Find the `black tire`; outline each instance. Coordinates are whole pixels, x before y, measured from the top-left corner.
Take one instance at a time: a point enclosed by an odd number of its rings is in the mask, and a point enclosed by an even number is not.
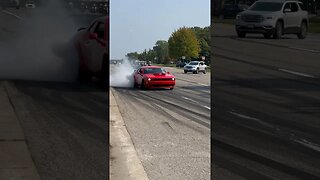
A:
[[[268,33],[264,33],[266,34],[263,34],[265,39],[270,39],[272,35],[273,34]]]
[[[273,38],[276,39],[281,39],[281,37],[283,34],[283,23],[280,21],[279,20],[276,24],[275,31],[273,35]]]
[[[297,35],[299,39],[305,39],[307,35],[307,26],[306,22],[302,22],[300,27],[300,31]]]
[[[246,37],[246,33],[245,32],[237,31],[237,36],[240,38],[245,38]]]
[[[144,80],[143,79],[140,86],[142,90],[145,90],[146,89],[144,84]]]
[[[204,69],[203,74],[206,74],[206,69]]]
[[[184,71],[185,75],[187,72],[185,69]]]
[[[175,88],[170,88],[170,90],[173,90]]]

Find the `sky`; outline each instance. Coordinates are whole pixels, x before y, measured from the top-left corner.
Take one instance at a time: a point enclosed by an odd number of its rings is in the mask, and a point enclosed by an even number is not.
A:
[[[144,49],[152,49],[157,40],[168,40],[172,32],[183,26],[190,27],[198,26],[199,27],[205,27],[210,25],[210,0],[110,0],[110,55],[111,59],[123,59],[127,53],[136,51],[140,53],[144,51]]]

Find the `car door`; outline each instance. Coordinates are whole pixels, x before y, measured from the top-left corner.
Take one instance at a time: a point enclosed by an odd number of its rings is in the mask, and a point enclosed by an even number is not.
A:
[[[90,42],[90,46],[91,56],[90,60],[91,60],[89,68],[90,68],[90,71],[96,74],[97,74],[101,71],[103,59],[103,55],[104,55],[106,49],[105,32],[105,23],[101,21],[99,21],[96,26],[93,32],[97,34],[97,39],[92,39]]]
[[[289,2],[287,3],[286,3],[283,10],[284,16],[284,30],[286,31],[290,31],[290,29],[292,29],[294,21],[294,12],[292,12],[292,8],[291,4],[293,4]],[[286,9],[290,10],[290,12],[285,12]]]
[[[293,14],[292,26],[294,27],[296,31],[297,31],[300,26],[302,21],[302,17],[300,13],[299,12],[300,8],[299,10],[299,6],[298,3],[290,3],[292,4],[291,6]]]
[[[87,31],[84,35],[84,36],[80,41],[80,45],[82,60],[83,58],[84,62],[82,62],[86,69],[90,69],[90,65],[92,53],[91,45],[92,41],[90,38],[90,33],[93,33],[95,28],[96,28],[97,23],[95,20],[89,27]]]
[[[136,80],[137,84],[141,85],[141,84],[143,77],[143,70],[144,69],[140,68],[137,73],[136,76]]]

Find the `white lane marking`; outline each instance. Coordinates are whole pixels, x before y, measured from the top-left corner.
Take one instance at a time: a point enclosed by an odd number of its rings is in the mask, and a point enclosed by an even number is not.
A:
[[[202,106],[205,108],[211,110],[211,108],[207,106]]]
[[[203,86],[208,86],[210,85],[200,83],[196,83]]]
[[[315,78],[315,76],[303,73],[293,71],[284,69],[277,69],[280,71],[292,74],[305,77],[314,78]]]
[[[299,50],[306,51],[314,53],[320,53],[320,51],[319,50],[309,49],[302,48],[294,47],[290,47],[288,48]]]
[[[311,142],[308,141],[304,139],[299,139],[301,140],[293,140],[296,142],[303,145],[316,151],[320,152],[320,146]]]
[[[269,127],[273,127],[273,126],[267,123],[266,123],[259,119],[245,115],[230,111],[228,112],[230,113],[241,118],[242,118],[255,121],[265,126]]]
[[[23,20],[23,18],[6,10],[2,10],[2,12],[8,14],[17,18],[21,20]]]
[[[199,103],[198,102],[187,97],[183,96],[182,97],[183,99],[191,101],[195,103]]]

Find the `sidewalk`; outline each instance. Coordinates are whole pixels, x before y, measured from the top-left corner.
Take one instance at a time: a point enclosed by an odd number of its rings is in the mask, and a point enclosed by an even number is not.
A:
[[[22,129],[16,116],[14,110],[14,108],[10,102],[7,92],[12,90],[12,86],[7,82],[0,81],[0,180],[8,180],[12,179],[17,180],[36,180],[41,179],[39,175],[32,160],[31,155],[27,146]]]
[[[109,125],[110,133],[110,164],[110,180],[148,180],[147,175],[134,147],[130,136],[126,128],[125,124],[123,120],[116,101],[113,94],[111,87],[109,91],[110,102],[109,106],[110,110],[110,127]]]

